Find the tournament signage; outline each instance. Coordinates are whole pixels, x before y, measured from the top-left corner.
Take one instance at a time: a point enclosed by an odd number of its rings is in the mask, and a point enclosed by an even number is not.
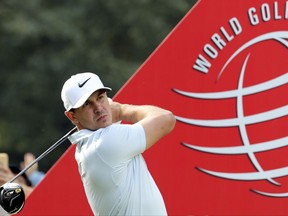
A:
[[[288,1],[258,0],[201,0],[195,5],[113,99],[122,103],[145,104],[153,104],[171,110],[177,118],[175,130],[144,154],[149,168],[164,197],[169,215],[288,215],[288,94]],[[23,215],[39,215],[44,214],[55,215],[91,215],[78,174],[76,163],[73,158],[74,150],[72,146],[29,198],[23,211]],[[52,182],[58,182],[52,186],[58,195],[49,197]],[[49,210],[45,207],[49,202]],[[63,209],[64,202],[67,206]]]
[[[165,198],[169,214],[222,215],[271,215],[288,214],[287,202],[288,196],[288,161],[286,156],[288,151],[288,97],[286,97],[288,90],[288,51],[288,1],[214,1],[204,0],[197,3],[147,61],[119,94],[117,98],[124,101],[130,100],[135,103],[152,103],[172,110],[178,120],[174,132],[145,155],[151,170]]]
[[[247,40],[228,56],[225,62],[222,66],[221,70],[216,71],[217,77],[215,80],[215,85],[220,84],[223,73],[230,73],[227,77],[231,76],[236,77],[235,87],[231,89],[207,92],[191,92],[174,89],[178,94],[192,98],[197,98],[200,104],[202,100],[209,99],[213,105],[215,100],[224,100],[233,99],[230,108],[235,110],[235,116],[229,116],[218,119],[213,118],[207,119],[198,119],[178,117],[178,120],[189,125],[196,125],[211,128],[217,128],[210,130],[224,129],[230,127],[235,127],[238,131],[240,141],[233,141],[241,144],[235,146],[232,141],[218,144],[215,140],[213,146],[199,146],[185,143],[183,144],[189,148],[199,151],[213,154],[226,155],[245,155],[249,160],[256,171],[228,172],[223,172],[208,170],[199,167],[199,170],[207,174],[218,177],[231,180],[241,180],[246,181],[265,180],[273,185],[279,186],[282,184],[274,179],[288,175],[288,166],[281,164],[279,168],[266,168],[257,157],[258,154],[288,146],[288,138],[285,127],[286,117],[288,113],[287,100],[283,91],[288,82],[287,63],[286,63],[288,43],[288,31],[282,28],[269,30],[267,27],[267,31],[260,32]],[[288,1],[279,3],[276,1],[269,5],[265,2],[261,4],[256,8],[253,6],[248,8],[246,12],[247,17],[241,18],[234,17],[229,20],[228,29],[223,26],[210,37],[211,42],[204,45],[193,66],[194,70],[207,74],[212,66],[212,61],[216,59],[229,43],[241,34],[248,34],[252,31],[254,26],[266,24],[264,22],[273,22],[268,25],[278,25],[275,22],[288,19]],[[250,189],[254,192],[263,195],[274,197],[288,197],[288,191],[282,192],[266,192],[255,189]],[[277,135],[280,132],[274,133],[272,124],[275,120],[279,126],[283,125],[283,129],[277,127],[277,131],[282,129],[284,133]],[[271,104],[270,107],[262,110],[261,102],[268,102],[270,99]],[[253,79],[254,84],[245,85],[248,81]],[[253,139],[259,132],[259,141]],[[255,128],[256,132],[249,132],[249,128]],[[253,106],[255,106],[254,111],[247,111]],[[279,95],[274,97],[269,95],[274,93]],[[262,94],[267,95],[263,101]],[[261,68],[258,68],[257,64],[262,64]],[[253,102],[249,101],[249,97],[253,98]],[[260,130],[262,124],[265,129]],[[267,62],[262,62],[265,57]],[[221,111],[221,105],[219,102],[219,107]],[[213,110],[216,110],[212,104]],[[270,161],[272,165],[274,160]],[[277,55],[276,59],[272,58]]]

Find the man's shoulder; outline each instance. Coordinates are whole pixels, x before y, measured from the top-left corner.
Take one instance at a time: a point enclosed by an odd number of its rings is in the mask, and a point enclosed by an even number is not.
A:
[[[92,131],[87,129],[84,129],[80,130],[74,133],[70,136],[68,138],[72,144],[76,144],[80,142],[82,140],[89,137],[93,134],[94,131]]]
[[[108,133],[113,132],[111,133],[116,132],[116,133],[118,132],[122,132],[132,130],[141,130],[141,128],[143,129],[142,125],[141,125],[137,123],[133,124],[113,124],[105,128],[104,129],[103,127],[101,132],[106,132]]]

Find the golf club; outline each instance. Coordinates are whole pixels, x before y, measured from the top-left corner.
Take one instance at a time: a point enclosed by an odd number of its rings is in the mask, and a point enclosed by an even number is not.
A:
[[[65,135],[55,143],[38,157],[27,166],[20,172],[11,179],[11,180],[0,187],[0,204],[4,210],[10,214],[15,214],[19,212],[20,212],[24,205],[25,201],[25,195],[22,187],[18,184],[12,182],[14,181],[25,172],[47,155],[61,144],[73,133],[78,129],[75,127],[71,130]]]

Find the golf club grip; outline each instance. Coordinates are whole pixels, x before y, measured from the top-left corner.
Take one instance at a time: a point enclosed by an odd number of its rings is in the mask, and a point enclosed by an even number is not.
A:
[[[77,127],[75,127],[71,130],[60,139],[56,142],[49,148],[33,161],[22,170],[9,181],[9,183],[12,183],[14,181],[25,172],[47,155],[61,144],[73,133],[77,130]]]

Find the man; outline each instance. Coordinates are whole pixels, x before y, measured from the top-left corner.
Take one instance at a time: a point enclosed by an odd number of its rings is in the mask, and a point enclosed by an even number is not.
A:
[[[141,154],[153,145],[172,130],[175,124],[175,117],[171,112],[157,107],[148,105],[138,106],[118,103],[108,99],[106,92],[112,90],[104,86],[98,76],[89,72],[77,74],[68,79],[63,86],[61,96],[66,110],[65,114],[72,123],[77,126],[78,131],[69,137],[71,143],[77,144],[75,155],[86,194],[94,215],[167,215],[165,205],[161,194],[157,186],[147,168],[144,160]],[[132,124],[112,124],[120,121],[130,122]]]

